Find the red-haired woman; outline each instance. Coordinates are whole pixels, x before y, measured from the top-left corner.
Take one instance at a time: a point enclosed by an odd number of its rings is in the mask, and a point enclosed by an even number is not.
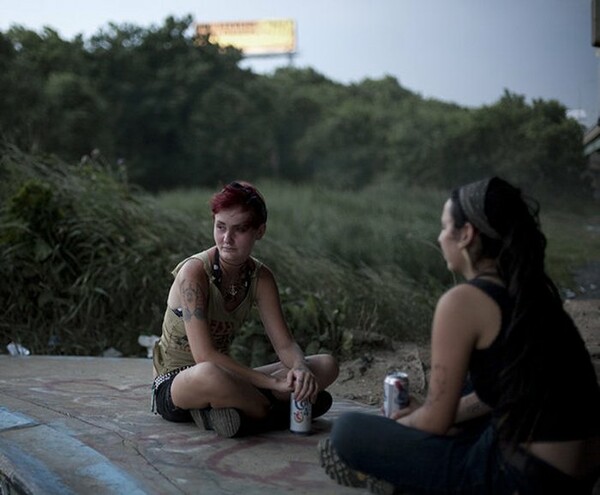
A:
[[[195,421],[201,428],[213,430],[224,438],[279,426],[289,418],[290,393],[294,392],[296,399],[310,398],[313,403],[313,418],[325,413],[331,405],[331,397],[325,390],[338,376],[338,367],[334,357],[326,355],[305,356],[293,337],[284,318],[275,279],[270,269],[251,255],[255,242],[262,238],[266,231],[267,211],[263,197],[254,186],[246,182],[232,182],[212,197],[211,204],[214,223],[213,233],[215,245],[182,261],[173,271],[175,278],[169,292],[161,337],[155,346],[153,358],[155,375],[153,389],[156,411],[165,419],[176,422]],[[249,315],[255,303],[267,335],[280,361],[253,369],[234,360],[227,352],[233,337]]]

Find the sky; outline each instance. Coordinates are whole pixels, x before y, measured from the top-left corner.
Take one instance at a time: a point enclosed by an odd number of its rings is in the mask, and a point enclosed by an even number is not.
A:
[[[143,27],[160,26],[169,15],[179,18],[189,14],[199,23],[269,19],[295,19],[299,50],[292,62],[296,68],[310,67],[333,80],[346,84],[392,76],[404,87],[423,96],[471,107],[494,104],[506,90],[533,99],[556,99],[571,111],[585,111],[584,125],[593,125],[600,115],[600,57],[591,43],[592,31],[591,0],[194,0],[105,0],[90,2],[79,0],[0,0],[0,31],[7,31],[11,25],[17,24],[39,32],[45,26],[53,28],[66,40],[80,34],[87,39],[110,23],[127,23]],[[267,60],[249,59],[241,64],[261,74],[291,63],[286,56]]]

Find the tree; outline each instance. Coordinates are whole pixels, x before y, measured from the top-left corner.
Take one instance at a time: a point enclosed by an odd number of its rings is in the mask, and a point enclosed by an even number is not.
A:
[[[48,104],[47,96],[56,96],[56,84],[50,81],[51,77],[58,72],[65,74],[80,74],[85,78],[85,57],[81,38],[77,37],[73,42],[64,42],[55,31],[49,28],[44,28],[40,35],[15,25],[3,36],[0,45],[0,64],[4,68],[1,82],[3,91],[2,108],[0,115],[0,127],[3,137],[25,149],[40,150],[58,153],[69,152],[61,148],[61,143],[56,141],[55,136],[47,139],[48,131],[54,127],[62,116],[56,115],[55,108],[51,109]],[[100,120],[98,127],[104,125]]]
[[[341,188],[358,188],[380,179],[446,187],[494,173],[544,189],[582,186],[583,158],[580,129],[558,102],[537,100],[530,104],[522,96],[506,91],[496,104],[470,109],[422,97],[402,87],[393,76],[343,86],[310,69],[283,68],[266,77],[239,68],[240,51],[212,44],[206,39],[193,36],[191,15],[178,19],[168,17],[162,25],[145,28],[128,24],[110,24],[85,42],[80,35],[71,41],[62,40],[54,30],[45,27],[39,34],[16,26],[0,36],[0,137],[22,149],[51,154],[74,161],[96,149],[111,163],[125,163],[130,180],[152,191],[176,187],[210,186],[236,178],[276,177],[294,181],[320,180]]]

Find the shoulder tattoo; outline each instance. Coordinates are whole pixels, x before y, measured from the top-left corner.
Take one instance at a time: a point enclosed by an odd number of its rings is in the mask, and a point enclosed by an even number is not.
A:
[[[202,289],[198,283],[193,281],[184,279],[180,285],[180,291],[182,299],[183,313],[183,317],[184,321],[190,321],[194,317],[199,320],[205,320],[204,301]]]

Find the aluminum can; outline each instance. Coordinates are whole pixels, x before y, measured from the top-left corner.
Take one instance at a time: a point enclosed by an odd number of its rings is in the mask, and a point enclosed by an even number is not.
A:
[[[384,416],[389,417],[396,412],[401,409],[408,406],[410,401],[409,392],[409,382],[408,373],[397,371],[387,375],[384,380]]]
[[[300,401],[296,401],[293,393],[291,394],[290,417],[290,431],[293,433],[303,435],[307,435],[311,434],[312,410],[312,405],[308,397]]]

